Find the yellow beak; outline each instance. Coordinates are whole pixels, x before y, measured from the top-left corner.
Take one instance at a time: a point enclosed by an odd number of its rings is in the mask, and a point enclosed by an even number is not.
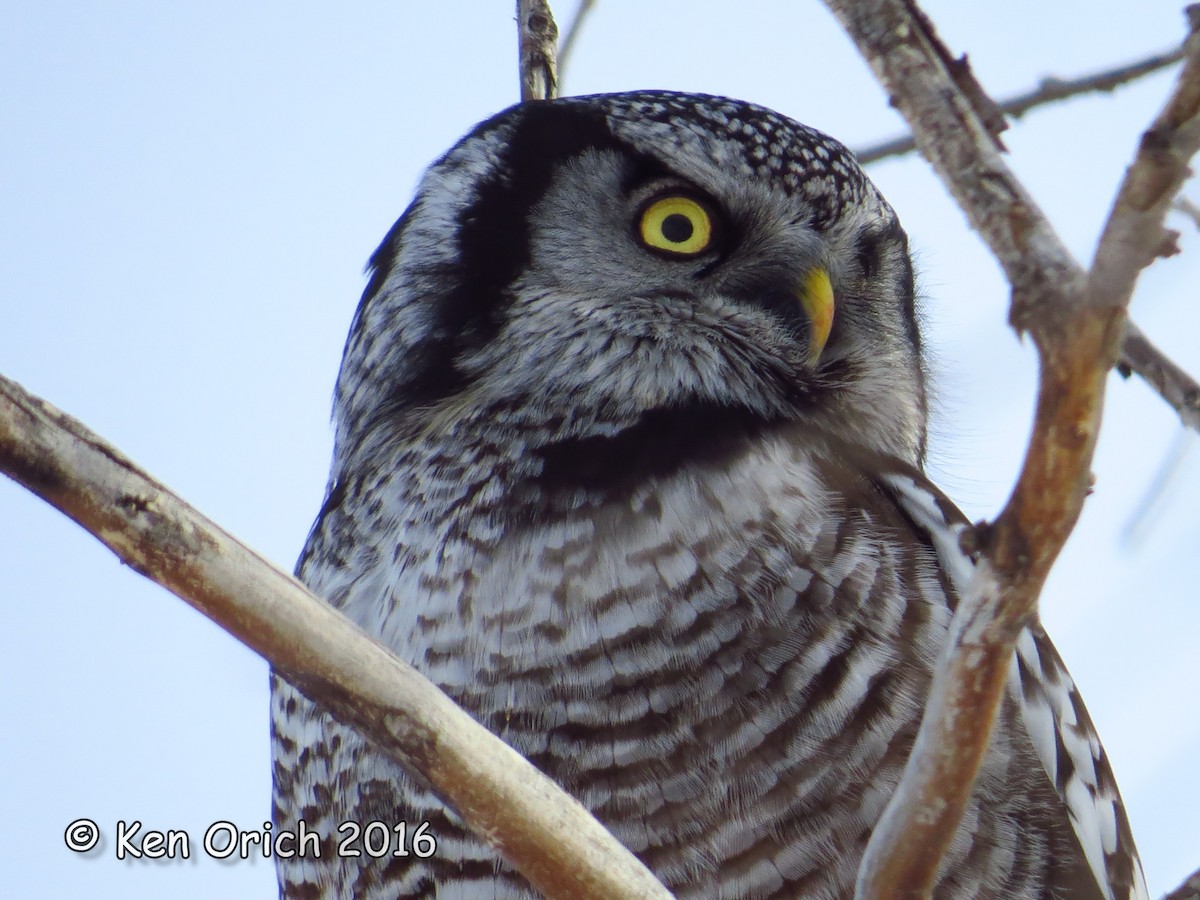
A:
[[[835,307],[834,294],[829,276],[825,268],[816,268],[807,274],[801,283],[797,296],[810,322],[810,342],[808,360],[809,366],[815,366],[819,360],[831,332]]]

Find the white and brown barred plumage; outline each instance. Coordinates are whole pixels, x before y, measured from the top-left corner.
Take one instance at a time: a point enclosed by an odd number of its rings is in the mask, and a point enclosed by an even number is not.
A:
[[[328,495],[298,567],[303,581],[431,678],[482,722],[581,800],[681,898],[849,898],[862,850],[904,767],[952,609],[972,567],[956,540],[966,521],[923,475],[926,393],[906,238],[893,212],[840,143],[758,106],[706,96],[649,92],[565,99],[516,107],[479,126],[429,170],[412,204],[372,259],[372,276],[352,327],[336,392],[336,447]],[[1146,893],[1128,825],[1105,755],[1064,666],[1039,626],[1022,636],[1005,707],[935,897],[1142,898]],[[531,890],[417,780],[273,678],[276,827],[335,835],[341,821],[427,823],[438,844],[434,857],[336,858],[278,860],[287,898],[528,897]],[[638,220],[663,195],[694,199],[714,225],[702,249],[678,254],[647,246]],[[826,341],[798,298],[811,272],[827,274],[836,312]]]

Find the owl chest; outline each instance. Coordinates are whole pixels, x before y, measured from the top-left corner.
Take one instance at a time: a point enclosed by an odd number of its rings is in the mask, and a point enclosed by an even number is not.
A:
[[[344,591],[343,609],[434,681],[479,720],[582,801],[636,853],[658,848],[671,863],[662,874],[678,887],[694,870],[749,851],[765,860],[785,851],[817,820],[827,832],[815,845],[858,846],[887,795],[847,779],[850,772],[898,777],[907,744],[888,737],[914,728],[946,617],[928,562],[906,549],[867,510],[850,507],[806,457],[789,446],[768,444],[727,466],[686,469],[601,500],[557,503],[554,515],[488,517],[489,504],[508,504],[505,492],[472,485],[421,485],[410,500],[397,491],[381,499],[380,518],[395,525],[376,531],[366,572]]]
[[[487,724],[533,754],[550,748],[556,733],[586,745],[593,730],[612,752],[613,728],[629,726],[639,735],[670,722],[679,730],[745,728],[727,715],[714,715],[714,703],[730,712],[754,703],[770,715],[810,693],[815,682],[832,695],[834,712],[857,702],[871,676],[895,664],[915,672],[912,655],[898,659],[891,640],[906,619],[919,620],[917,656],[934,656],[936,639],[925,597],[904,583],[903,568],[862,515],[845,515],[806,458],[769,447],[722,469],[686,470],[600,501],[591,499],[553,517],[493,521],[466,503],[452,503],[441,518],[415,502],[397,518],[408,523],[366,625]],[[848,658],[863,665],[856,672],[842,665]]]

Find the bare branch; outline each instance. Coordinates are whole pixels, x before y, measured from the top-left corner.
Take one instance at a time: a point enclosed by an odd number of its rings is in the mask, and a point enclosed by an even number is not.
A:
[[[1163,900],[1200,900],[1200,870],[1197,870],[1179,887],[1164,897]]]
[[[914,751],[899,788],[869,843],[859,872],[858,897],[929,896],[943,854],[956,830],[1001,701],[1017,635],[1034,620],[1040,588],[1080,513],[1088,485],[1107,372],[1116,361],[1125,331],[1125,311],[1139,270],[1171,247],[1161,222],[1200,141],[1200,44],[1190,40],[1176,91],[1146,136],[1119,192],[1102,237],[1091,273],[1084,272],[1000,156],[994,112],[965,63],[949,53],[913,0],[826,0],[912,128],[916,142],[999,260],[1014,290],[1010,318],[1017,331],[1030,333],[1039,351],[1041,374],[1034,431],[1018,483],[994,525],[977,527],[974,538],[982,559],[956,613],[949,644],[941,659]]]
[[[1126,377],[1135,372],[1154,389],[1177,413],[1184,426],[1200,433],[1200,383],[1160,351],[1132,321],[1127,321],[1125,339],[1122,346],[1122,355],[1117,367],[1119,372]],[[1189,218],[1196,228],[1200,230],[1200,207],[1181,193],[1172,202],[1169,208]]]
[[[1021,274],[1025,270],[1042,273],[1052,289],[1058,277],[1065,283],[1083,274],[1036,206],[1004,162],[996,146],[992,106],[984,109],[987,125],[974,105],[978,90],[965,93],[953,89],[964,79],[965,59],[958,61],[956,73],[947,73],[937,61],[952,58],[934,35],[926,55],[908,52],[916,47],[910,39],[895,48],[888,82],[876,66],[876,72],[911,123],[916,115],[923,124],[914,130],[922,150],[1001,263],[1015,291],[1028,293],[1038,279]],[[1138,373],[1177,410],[1186,426],[1197,428],[1194,412],[1195,380],[1149,343],[1136,344],[1140,331],[1130,323],[1127,330],[1133,343],[1122,348],[1121,364],[1124,370]],[[862,52],[880,54],[887,45],[888,33],[870,25],[868,14],[860,12],[855,18],[864,22]],[[954,94],[943,98],[937,92],[937,85],[946,85]],[[839,17],[840,0],[825,0]],[[1166,242],[1157,249],[1169,251],[1174,246]],[[1012,320],[1019,330],[1025,329],[1016,318]],[[957,180],[950,180],[948,173],[959,173]]]
[[[1019,118],[1032,109],[1084,94],[1095,92],[1112,92],[1117,88],[1170,66],[1182,59],[1183,51],[1179,48],[1150,56],[1133,63],[1071,79],[1063,79],[1052,76],[1044,77],[1036,88],[997,103],[999,111],[1007,117]],[[854,153],[861,165],[867,165],[889,157],[904,155],[917,149],[911,134],[878,143]]]
[[[1188,217],[1196,228],[1200,231],[1200,207],[1188,198],[1180,194],[1172,203],[1171,208],[1176,211]]]
[[[552,99],[557,96],[558,82],[556,57],[558,30],[548,2],[544,0],[517,0],[517,19],[519,35],[519,70],[522,102]]]
[[[1125,338],[1118,370],[1125,376],[1134,371],[1142,378],[1169,404],[1174,408],[1185,426],[1200,432],[1200,384],[1185,371],[1158,350],[1133,322],[1127,322]]]
[[[275,568],[182,501],[80,423],[0,376],[0,470],[83,526],[136,571],[172,591],[258,653],[306,695],[367,736],[381,750],[422,773],[476,831],[548,898],[670,898],[668,891],[578,803],[441,693],[436,687],[288,575]]]
[[[1073,79],[1059,79],[1052,76],[1044,78],[1037,88],[999,103],[1001,110],[1010,118],[1019,118],[1033,108],[1087,93],[1096,92],[1111,93],[1117,88],[1172,65],[1183,58],[1182,47],[1152,55],[1133,63]]]
[[[558,51],[558,72],[560,84],[565,81],[565,75],[571,55],[576,45],[585,20],[596,4],[596,0],[581,0],[573,18],[569,24]]]
[[[1175,90],[1164,109],[1142,137],[1135,159],[1127,171],[1094,256],[1088,282],[1089,303],[1095,309],[1127,306],[1135,282],[1141,271],[1158,257],[1176,254],[1178,234],[1164,229],[1164,219],[1189,172],[1188,163],[1200,145],[1200,38],[1195,36],[1200,25],[1200,5],[1189,9],[1193,16],[1193,33],[1185,45],[1186,59]]]

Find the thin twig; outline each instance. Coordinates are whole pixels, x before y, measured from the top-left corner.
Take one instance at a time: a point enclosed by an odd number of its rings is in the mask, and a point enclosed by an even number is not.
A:
[[[1171,206],[1172,210],[1179,212],[1188,217],[1196,228],[1200,231],[1200,207],[1188,198],[1181,194],[1175,198]]]
[[[179,596],[259,654],[313,700],[369,738],[379,749],[420,772],[448,799],[470,827],[547,896],[561,898],[670,898],[653,876],[578,803],[441,693],[435,686],[294,579],[273,566],[183,502],[80,423],[0,376],[0,470],[83,526],[135,570]]]
[[[596,0],[581,0],[567,29],[558,51],[558,75],[560,85],[565,83],[569,62],[586,18],[596,5]]]
[[[1084,94],[1095,92],[1112,92],[1117,88],[1170,66],[1182,59],[1182,48],[1148,56],[1134,63],[1071,79],[1062,79],[1052,76],[1044,77],[1037,87],[998,103],[997,107],[1006,117],[1019,118],[1032,109]],[[917,149],[911,134],[884,141],[854,152],[860,164],[867,165],[889,157],[904,155]]]
[[[548,2],[544,0],[517,0],[517,11],[520,85],[522,102],[552,99],[557,95],[558,83],[556,56],[557,50],[558,30]]]
[[[1200,384],[1188,373],[1151,343],[1132,321],[1126,320],[1126,334],[1117,368],[1122,375],[1137,374],[1175,410],[1184,426],[1200,432]]]
[[[1185,429],[1179,429],[1164,459],[1160,464],[1151,484],[1145,491],[1136,509],[1130,516],[1121,533],[1121,540],[1125,549],[1136,549],[1140,547],[1144,539],[1152,530],[1156,518],[1169,500],[1178,479],[1184,470],[1184,463],[1197,435]]]
[[[1200,383],[1160,351],[1133,322],[1127,322],[1121,358],[1117,368],[1120,373],[1127,376],[1134,371],[1171,406],[1175,409],[1183,425],[1200,433]]]
[[[1144,139],[1114,204],[1090,273],[1085,273],[1000,156],[992,105],[982,98],[964,60],[953,59],[913,0],[826,0],[912,128],[916,142],[1000,262],[1014,290],[1010,319],[1015,328],[1031,335],[1039,352],[1041,371],[1034,431],[1018,483],[995,524],[978,528],[974,536],[982,559],[955,615],[950,644],[942,656],[914,750],[900,785],[871,839],[859,872],[858,897],[929,896],[943,855],[956,831],[1003,696],[1017,636],[1034,619],[1040,587],[1078,517],[1087,491],[1107,372],[1117,360],[1125,330],[1125,311],[1139,270],[1171,247],[1161,221],[1182,180],[1188,158],[1200,144],[1200,45],[1190,41],[1176,91]],[[1131,882],[1137,874],[1122,870],[1109,876]]]

